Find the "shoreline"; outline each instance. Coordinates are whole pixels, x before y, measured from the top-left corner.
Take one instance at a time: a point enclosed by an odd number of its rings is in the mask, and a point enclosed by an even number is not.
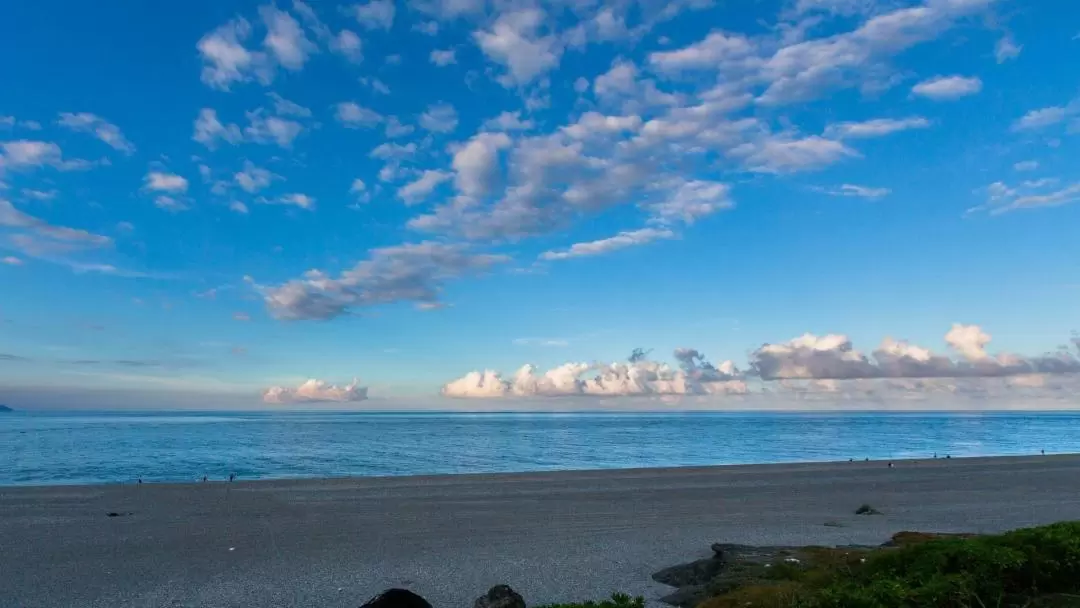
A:
[[[1080,518],[1079,455],[903,460],[849,462],[350,478],[172,484],[0,487],[0,544],[14,549],[0,553],[0,607],[252,606],[353,608],[385,588],[406,586],[439,607],[467,605],[493,585],[505,582],[533,604],[602,598],[617,590],[645,596],[651,608],[672,589],[650,579],[653,572],[708,555],[711,542],[757,545],[879,544],[897,531],[991,532]],[[854,515],[856,506],[871,503],[883,515]]]
[[[170,487],[200,486],[214,484],[281,484],[314,482],[343,483],[365,480],[402,480],[419,482],[443,478],[476,478],[480,481],[498,481],[498,477],[512,477],[524,475],[576,475],[633,473],[678,473],[682,472],[701,473],[717,470],[751,469],[769,467],[805,467],[883,463],[910,464],[929,463],[940,461],[976,463],[1035,458],[1044,459],[1067,458],[1080,458],[1080,453],[1050,453],[1046,454],[962,456],[882,459],[828,460],[814,460],[703,465],[644,467],[618,467],[583,469],[518,470],[510,471],[482,472],[426,473],[395,475],[300,476],[284,477],[238,478],[231,483],[227,479],[213,478],[204,483],[200,480],[184,481],[171,479],[159,481],[144,479],[141,485],[157,487]],[[56,483],[0,484],[0,495],[5,489],[56,488],[61,489],[127,486],[139,486],[137,479],[126,481],[107,481],[87,483]]]

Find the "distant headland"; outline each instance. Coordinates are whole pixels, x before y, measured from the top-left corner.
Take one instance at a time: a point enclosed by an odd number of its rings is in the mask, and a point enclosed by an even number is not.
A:
[[[11,408],[4,405],[0,404],[0,413],[5,413],[12,412],[15,411]]]

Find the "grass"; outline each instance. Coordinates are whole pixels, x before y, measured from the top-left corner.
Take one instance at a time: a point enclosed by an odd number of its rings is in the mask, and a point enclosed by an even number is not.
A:
[[[928,606],[947,608],[1042,608],[1080,607],[1080,522],[1067,522],[1047,526],[1019,530],[996,536],[941,535],[917,533],[898,533],[889,548],[865,549],[806,547],[797,554],[798,563],[786,559],[760,569],[740,585],[703,602],[698,608],[728,608],[751,606],[769,608],[914,608]]]
[[[598,601],[587,601],[574,603],[556,604],[552,604],[539,607],[540,608],[645,608],[645,599],[642,596],[634,597],[621,593],[613,593],[610,599]]]

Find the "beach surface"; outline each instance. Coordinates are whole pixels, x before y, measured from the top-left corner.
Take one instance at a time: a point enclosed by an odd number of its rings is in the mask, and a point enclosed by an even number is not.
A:
[[[437,607],[468,607],[493,584],[506,583],[523,594],[529,604],[605,597],[614,590],[644,595],[651,605],[672,589],[649,579],[655,570],[709,555],[709,543],[782,544],[880,544],[896,531],[991,532],[1080,518],[1080,455],[907,461],[806,464],[316,480],[0,488],[0,607],[355,607],[385,588],[399,586],[418,592]],[[858,517],[853,511],[866,502],[884,514]]]

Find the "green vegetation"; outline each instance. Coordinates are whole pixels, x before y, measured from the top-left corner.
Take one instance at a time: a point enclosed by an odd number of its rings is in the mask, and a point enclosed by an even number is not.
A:
[[[626,594],[618,593],[613,593],[610,599],[597,602],[593,601],[588,601],[577,603],[555,604],[538,607],[541,608],[644,608],[645,602],[644,597],[632,597]]]
[[[896,535],[887,546],[875,549],[808,547],[785,559],[770,564],[746,564],[737,587],[717,591],[717,595],[699,604],[698,608],[728,608],[751,606],[771,608],[1043,608],[1080,607],[1080,522],[1066,522],[991,536],[943,535],[907,532]],[[628,608],[628,604],[574,605]]]

